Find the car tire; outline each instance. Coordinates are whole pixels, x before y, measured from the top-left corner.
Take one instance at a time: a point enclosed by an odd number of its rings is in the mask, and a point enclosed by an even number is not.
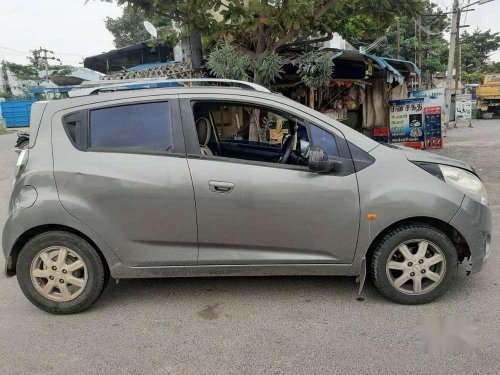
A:
[[[27,140],[23,141],[16,147],[20,150],[23,150],[28,148],[29,146],[29,141]]]
[[[75,234],[63,231],[50,231],[35,236],[24,245],[18,257],[17,264],[17,278],[22,291],[33,304],[44,311],[54,314],[70,314],[82,312],[90,307],[99,297],[103,291],[109,276],[101,258],[93,246],[81,237]]]
[[[456,250],[452,242],[443,232],[432,226],[419,223],[412,223],[399,226],[390,230],[376,243],[371,260],[371,273],[376,287],[387,298],[395,302],[403,304],[423,304],[431,302],[444,294],[450,286],[456,274],[458,266],[458,258]]]

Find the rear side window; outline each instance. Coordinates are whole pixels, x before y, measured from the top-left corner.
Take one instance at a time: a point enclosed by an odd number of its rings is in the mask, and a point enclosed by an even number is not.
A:
[[[129,151],[169,151],[172,147],[171,125],[169,104],[165,102],[149,103],[127,105],[100,109],[91,110],[89,117],[89,133],[88,137],[90,149],[113,149]]]

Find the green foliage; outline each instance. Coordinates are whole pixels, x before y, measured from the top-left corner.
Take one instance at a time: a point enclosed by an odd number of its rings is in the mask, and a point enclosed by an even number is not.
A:
[[[393,23],[396,16],[406,14],[413,14],[424,9],[425,0],[296,0],[281,1],[259,0],[239,0],[231,1],[209,0],[178,0],[170,1],[148,0],[116,0],[120,4],[133,5],[141,9],[147,17],[153,16],[159,19],[171,19],[181,22],[186,33],[196,31],[203,35],[207,35],[217,42],[237,42],[241,49],[256,54],[256,58],[260,61],[272,52],[289,44],[323,36],[336,31],[345,36],[379,35],[388,25]]]
[[[67,65],[49,65],[48,60],[57,61],[61,61],[53,56],[51,56],[53,52],[40,48],[40,49],[32,51],[32,56],[29,57],[30,64],[26,65],[9,62],[5,62],[6,67],[16,78],[20,84],[18,88],[26,92],[26,91],[29,86],[38,85],[45,81],[45,68],[47,67],[49,74],[61,75],[62,76],[70,75],[75,69],[74,67]],[[47,62],[45,59],[45,55],[47,55]]]
[[[38,70],[35,66],[31,65],[24,65],[10,62],[6,62],[7,69],[15,76],[17,80],[22,81],[32,81],[38,84],[44,80],[44,78],[40,76],[40,74]]]
[[[500,48],[500,33],[494,33],[489,30],[483,32],[476,30],[471,34],[464,32],[461,36],[461,53],[462,57],[461,61],[462,65],[462,81],[465,83],[479,83],[482,81],[482,77],[485,73],[500,72],[500,63],[489,65],[487,63],[489,56]]]
[[[224,43],[216,46],[211,53],[207,62],[207,65],[211,73],[218,78],[229,79],[244,80],[248,79],[248,72],[251,62],[248,55],[238,52],[234,46],[228,43]]]
[[[1,91],[0,92],[0,98],[8,99],[12,99],[13,97],[13,95],[12,94]]]
[[[49,65],[49,69],[48,70],[52,72],[52,74],[60,75],[61,76],[65,76],[69,75],[76,70],[75,69],[75,68],[71,66],[67,65],[63,65],[55,66]]]
[[[276,78],[280,78],[282,73],[284,73],[283,67],[286,62],[287,61],[280,57],[276,51],[272,51],[269,55],[262,60],[263,61],[254,60],[252,64],[252,69],[257,81],[262,85],[269,87],[271,83],[274,83]]]
[[[389,25],[394,24],[396,17],[404,15],[410,17],[425,9],[429,0],[278,0],[237,0],[231,1],[209,0],[175,0],[171,1],[149,0],[114,0],[120,3],[140,9],[142,17],[153,17],[157,20],[174,20],[182,24],[183,33],[189,34],[194,31],[210,38],[212,42],[204,45],[216,45],[208,59],[208,68],[217,78],[248,79],[251,72],[256,82],[269,86],[283,71],[284,60],[280,55],[286,48],[295,44],[307,45],[310,40],[331,35],[335,31],[349,39],[365,39],[380,36]],[[310,87],[320,87],[330,77],[332,70],[332,59],[322,54],[306,54],[297,62],[303,81]]]
[[[249,71],[252,70],[258,83],[268,86],[284,72],[283,67],[286,61],[283,59],[274,51],[261,61],[251,59],[248,55],[241,53],[235,46],[228,43],[223,43],[217,45],[210,54],[207,65],[211,73],[218,78],[245,80],[249,78]],[[333,65],[332,54],[328,52],[316,51],[311,51],[301,55],[291,62],[297,66],[299,75],[306,86],[314,88],[322,87],[331,77],[333,70]]]
[[[123,15],[114,19],[109,17],[105,18],[105,27],[110,31],[114,38],[113,42],[116,48],[120,48],[147,40],[151,37],[142,24],[146,19],[145,15],[143,10],[129,6],[125,6],[123,10]]]
[[[43,72],[44,68],[39,70],[38,66],[17,64],[17,63],[6,62],[7,69],[15,76],[17,80],[22,81],[33,82],[37,85],[46,80]],[[67,65],[49,65],[48,70],[50,73],[63,76],[71,74],[75,69],[74,67]]]
[[[302,82],[308,87],[313,88],[318,88],[324,86],[329,80],[333,72],[333,62],[331,53],[319,51],[313,51],[303,54],[293,61],[298,67],[298,73],[300,74]]]
[[[258,133],[259,139],[262,142],[269,142],[270,129],[274,126],[275,126],[276,122],[272,117],[271,119],[268,117],[264,117],[259,125],[257,129]],[[268,116],[273,116],[273,114],[268,114]],[[254,114],[257,111],[253,110]]]
[[[485,73],[500,73],[500,62],[493,62],[495,63],[491,63],[487,65],[486,65],[485,69]]]
[[[426,0],[425,9],[426,16],[422,16],[422,42],[423,64],[422,68],[424,75],[446,70],[448,55],[448,42],[443,38],[443,31],[449,27],[449,20],[436,5]],[[413,15],[406,15],[399,18],[400,28],[400,48],[399,55],[401,59],[415,62],[419,51],[418,38],[418,30],[417,17]],[[397,39],[397,28],[395,22],[386,34],[386,38],[370,52],[380,56],[398,58]],[[358,39],[354,44],[370,44],[377,38],[368,38],[366,39]]]

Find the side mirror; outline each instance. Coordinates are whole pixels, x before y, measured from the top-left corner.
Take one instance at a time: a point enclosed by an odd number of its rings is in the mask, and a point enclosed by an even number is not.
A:
[[[321,147],[317,145],[315,145],[310,148],[309,153],[309,170],[313,172],[320,173],[326,173],[330,172],[334,170],[339,170],[342,162],[338,161],[330,160],[328,155],[326,151]]]

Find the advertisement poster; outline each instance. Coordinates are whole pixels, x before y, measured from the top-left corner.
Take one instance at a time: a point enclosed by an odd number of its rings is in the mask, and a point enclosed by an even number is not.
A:
[[[472,94],[463,94],[461,95],[456,95],[455,100],[455,121],[466,120],[470,120],[472,112]]]
[[[413,99],[395,100],[389,101],[390,109],[390,138],[392,143],[402,143],[406,146],[420,149],[423,148],[424,143],[423,110],[423,98],[415,98]]]
[[[437,106],[433,107],[424,107],[424,122],[425,144],[425,148],[432,149],[439,149],[443,147],[442,136],[441,122],[441,118],[442,106]]]
[[[435,107],[439,106],[442,108],[440,113],[444,114],[446,109],[445,102],[445,88],[435,88],[437,89],[421,90],[417,90],[410,93],[410,98],[423,98],[424,100],[423,107]]]

